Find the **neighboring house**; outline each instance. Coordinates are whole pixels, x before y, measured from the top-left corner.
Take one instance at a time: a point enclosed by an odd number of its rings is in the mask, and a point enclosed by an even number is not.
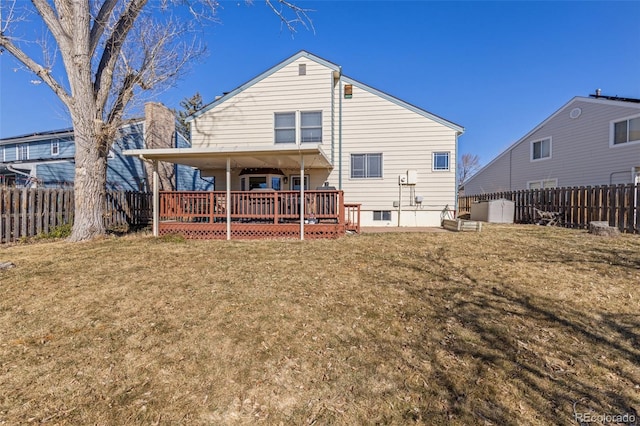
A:
[[[234,90],[220,97],[191,117],[191,133],[192,149],[154,158],[195,166],[202,170],[203,175],[215,177],[215,190],[226,190],[225,157],[230,163],[230,190],[245,191],[262,189],[281,190],[299,190],[301,183],[305,189],[333,188],[343,190],[346,203],[361,203],[360,225],[365,226],[440,226],[443,211],[456,209],[456,170],[457,138],[465,130],[458,125],[344,75],[341,67],[307,52],[301,51]]]
[[[599,90],[589,97],[575,97],[467,180],[464,186],[465,195],[474,195],[504,191],[558,187],[589,186],[640,183],[640,100],[601,95]]]
[[[0,185],[37,188],[72,188],[75,174],[75,148],[73,130],[67,129],[0,139]],[[147,119],[132,120],[120,128],[115,142],[109,153],[107,161],[107,190],[150,191],[149,169],[140,158],[122,156],[122,150],[147,147],[152,143],[181,148],[189,147],[188,141],[175,131],[175,119],[171,112],[159,104],[148,104],[145,108]],[[213,188],[212,179],[201,179],[198,171],[187,166],[179,165],[169,165],[166,169],[164,182],[166,189],[189,190]],[[164,134],[158,137],[161,132],[148,130],[155,127],[149,116],[160,117],[171,122],[169,129],[163,129]]]

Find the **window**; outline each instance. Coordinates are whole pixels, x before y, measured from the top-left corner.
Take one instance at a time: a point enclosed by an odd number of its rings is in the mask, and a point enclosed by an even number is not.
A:
[[[293,190],[300,190],[300,175],[292,175],[290,178],[290,189]],[[307,190],[309,189],[309,176],[305,174],[304,179],[304,189]]]
[[[291,112],[292,113],[275,113],[275,143],[296,143],[296,136],[295,113]]]
[[[267,187],[267,180],[266,176],[253,176],[249,177],[249,190],[256,189],[266,189]]]
[[[612,145],[616,145],[635,142],[640,142],[640,117],[636,117],[612,123]]]
[[[433,171],[449,171],[449,152],[433,152]]]
[[[385,210],[387,211],[373,211],[373,220],[376,221],[390,221],[391,219],[391,211]]]
[[[548,179],[544,180],[532,181],[528,182],[528,189],[532,189],[533,190],[538,189],[542,189],[553,188],[557,187],[557,179]]]
[[[271,188],[274,190],[278,191],[282,189],[282,183],[281,185],[282,179],[281,177],[271,177]]]
[[[351,178],[381,178],[383,166],[381,153],[374,154],[351,154]]]
[[[16,156],[17,155],[16,159],[19,161],[24,160],[28,160],[29,158],[29,146],[25,144],[20,144],[19,146],[18,144],[16,148],[17,152]]]
[[[51,142],[51,154],[52,156],[56,156],[59,155],[59,141],[56,140]]]
[[[301,142],[322,142],[322,114],[319,110],[318,112],[301,112]]]
[[[306,75],[306,64],[299,64],[298,69],[299,75],[302,76]]]
[[[299,119],[295,112],[279,113],[275,113],[274,127],[275,131],[275,143],[296,143],[299,137],[301,142],[311,142],[322,143],[322,111],[306,111],[299,113]],[[300,136],[296,135],[298,130],[300,130]]]
[[[541,140],[532,142],[531,146],[532,152],[532,157],[531,155],[532,160],[539,160],[549,158],[551,157],[551,138]]]

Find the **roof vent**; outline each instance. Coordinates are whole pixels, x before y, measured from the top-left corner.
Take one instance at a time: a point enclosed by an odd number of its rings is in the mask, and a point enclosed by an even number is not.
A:
[[[299,65],[299,75],[302,76],[306,75],[306,64],[302,63],[300,64]]]

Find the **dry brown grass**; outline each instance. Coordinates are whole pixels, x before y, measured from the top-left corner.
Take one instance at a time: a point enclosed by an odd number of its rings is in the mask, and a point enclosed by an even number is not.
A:
[[[176,238],[154,239],[144,236],[112,238],[81,244],[54,242],[0,247],[0,261],[13,261],[18,267],[0,272],[0,424],[34,423],[69,424],[393,424],[575,424],[574,411],[600,414],[637,413],[640,409],[640,239],[636,235],[604,240],[579,231],[528,226],[487,226],[482,233],[377,234],[347,237],[334,241],[254,241],[250,242],[182,241]]]

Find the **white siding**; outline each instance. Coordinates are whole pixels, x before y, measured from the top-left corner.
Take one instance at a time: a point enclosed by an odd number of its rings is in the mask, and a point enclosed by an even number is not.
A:
[[[330,135],[332,70],[307,58],[300,58],[216,106],[197,118],[192,124],[192,147],[211,147],[220,144],[235,146],[274,146],[274,113],[279,112],[312,111],[322,111],[323,127],[323,145],[330,145]],[[298,76],[298,66],[301,62],[306,64],[306,75]]]
[[[640,105],[636,104],[585,98],[577,98],[570,102],[469,180],[465,186],[465,194],[469,195],[507,190],[527,189],[527,182],[552,179],[556,179],[560,187],[632,183],[632,169],[640,165],[640,144],[626,144],[610,147],[610,121],[640,113]],[[551,158],[537,161],[531,161],[531,142],[548,137],[552,137]],[[568,114],[576,108],[581,108],[581,115],[573,120]]]
[[[402,186],[402,217],[431,216],[430,223],[422,222],[421,225],[439,225],[439,213],[448,205],[453,211],[455,203],[456,132],[452,129],[354,85],[352,99],[342,99],[342,142],[343,186],[346,201],[362,203],[365,224],[372,210],[387,210],[398,211],[393,206],[393,202],[399,199],[398,175],[405,175],[410,168],[417,170],[418,182],[415,186],[415,194],[423,197],[422,206],[410,206],[410,187]],[[383,179],[352,179],[350,172],[351,154],[383,153]],[[449,152],[450,171],[432,171],[433,152]],[[338,181],[338,171],[336,167],[330,177],[331,184],[336,185]],[[426,214],[434,211],[438,213],[434,222],[432,214]],[[392,223],[397,225],[397,215]]]
[[[333,170],[307,169],[311,179],[309,186],[312,190],[326,182],[339,189],[341,181],[347,202],[362,204],[362,225],[398,225],[397,208],[392,205],[399,197],[398,174],[406,175],[407,170],[417,170],[418,182],[413,193],[408,186],[402,186],[402,226],[440,226],[440,213],[447,205],[452,211],[455,207],[456,140],[459,127],[445,125],[446,121],[422,112],[362,85],[353,84],[353,98],[340,100],[341,93],[340,84],[334,84],[334,69],[304,56],[289,63],[215,104],[192,122],[192,147],[239,146],[260,148],[274,145],[274,112],[322,111],[323,127],[322,148],[333,163]],[[350,174],[351,154],[381,153],[383,157],[383,177],[378,179],[351,179]],[[433,152],[449,152],[449,171],[432,171]],[[373,210],[392,210],[392,220],[388,222],[373,221]],[[224,172],[215,172],[216,189],[220,190],[226,187]],[[239,169],[232,172],[232,190],[239,190]],[[410,202],[410,194],[424,197],[422,204],[417,206]],[[306,75],[297,75],[300,63],[306,64]],[[299,174],[299,170],[282,170],[288,176]],[[341,167],[338,159],[341,144]]]

